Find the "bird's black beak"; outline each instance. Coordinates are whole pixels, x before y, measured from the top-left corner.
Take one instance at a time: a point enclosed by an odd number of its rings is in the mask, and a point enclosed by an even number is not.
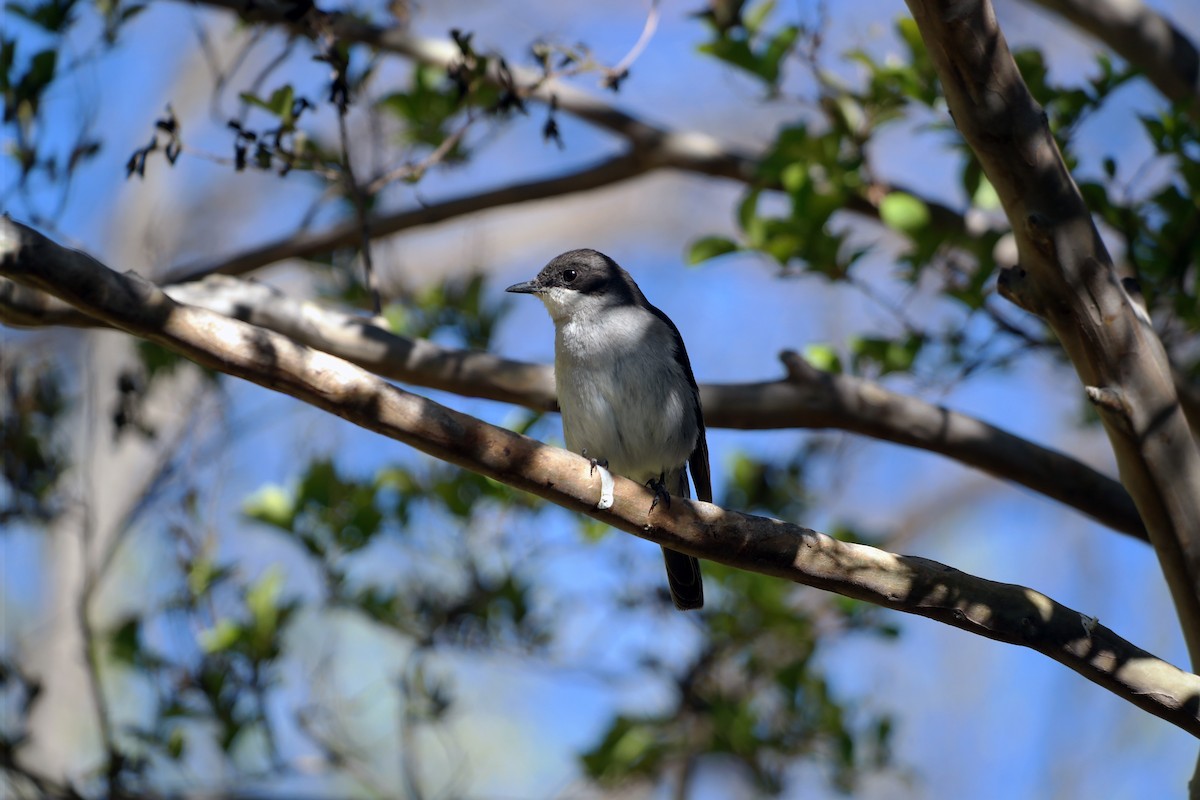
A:
[[[533,281],[527,281],[508,286],[505,292],[535,294],[539,293],[543,290]]]

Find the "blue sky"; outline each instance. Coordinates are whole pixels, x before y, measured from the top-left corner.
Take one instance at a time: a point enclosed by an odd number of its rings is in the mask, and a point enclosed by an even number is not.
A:
[[[849,636],[823,656],[839,687],[872,709],[894,711],[899,719],[896,760],[904,768],[865,788],[867,797],[1145,797],[1177,794],[1191,772],[1196,748],[1192,738],[1125,703],[1040,654],[988,641],[929,621],[896,614],[905,635],[889,645]],[[379,249],[409,283],[478,265],[493,275],[493,290],[534,274],[547,259],[569,247],[594,246],[617,258],[681,329],[700,381],[765,380],[781,374],[778,352],[887,327],[887,316],[852,292],[808,279],[780,281],[756,258],[736,257],[689,269],[682,256],[692,238],[731,228],[738,187],[681,176],[654,176],[623,192],[608,190],[417,231]],[[53,99],[59,120],[93,112],[106,148],[82,173],[58,229],[114,267],[152,273],[166,262],[218,256],[289,231],[314,193],[301,182],[254,174],[231,178],[226,168],[186,156],[172,172],[158,158],[146,182],[124,181],[124,161],[147,137],[167,101],[181,111],[187,144],[223,154],[230,144],[220,116],[209,118],[203,94],[181,100],[181,84],[204,77],[193,51],[196,26],[210,19],[185,5],[155,4],[128,28],[124,46],[85,69]],[[989,578],[1028,585],[1093,616],[1140,646],[1180,666],[1187,662],[1153,552],[1025,490],[998,483],[933,455],[846,436],[840,471],[820,479],[825,492],[806,525],[846,518],[872,528],[949,497],[947,506],[905,549]],[[571,750],[588,744],[611,709],[662,702],[657,690],[632,674],[619,689],[500,656],[486,665],[454,664],[468,713],[455,728],[472,752],[469,785],[509,796],[545,796],[565,791],[573,781]],[[288,485],[301,456],[328,451],[357,475],[409,454],[398,445],[253,387],[232,385],[229,390],[240,432],[224,473],[213,480],[219,521],[239,534],[223,539],[223,551],[254,573],[284,559],[291,591],[303,592],[306,578],[261,531],[245,530],[236,512],[248,491],[266,484]],[[753,83],[692,53],[703,29],[686,19],[686,2],[664,2],[662,26],[618,98],[619,105],[660,124],[706,129],[747,145],[766,143],[777,125],[798,113],[787,103],[763,103]],[[441,36],[450,26],[476,31],[476,46],[502,46],[517,58],[540,35],[585,42],[608,64],[623,56],[641,28],[645,4],[520,3],[438,3],[418,11],[417,32]],[[1071,373],[1029,361],[1010,372],[986,375],[928,397],[1113,471],[1102,436],[1078,429],[1079,386]],[[616,141],[566,117],[559,119],[567,146],[562,152],[537,136],[545,111],[533,106],[530,118],[492,137],[471,166],[432,175],[418,187],[392,193],[393,208],[568,170],[614,151]],[[954,162],[935,140],[889,135],[877,147],[883,175],[956,203]],[[1137,82],[1082,132],[1085,171],[1105,153],[1137,153],[1135,113],[1158,102],[1146,84]],[[1003,2],[999,16],[1011,41],[1053,43],[1047,55],[1057,78],[1086,73],[1086,42],[1062,35],[1041,13]],[[864,46],[883,56],[896,48],[888,33],[903,4],[870,1],[833,18],[828,51]],[[517,302],[493,348],[507,356],[548,362],[553,345],[551,325],[539,303]],[[25,588],[45,573],[44,553],[32,537],[3,539],[5,621],[27,606]],[[786,455],[810,434],[713,431],[710,440],[716,483],[735,452]],[[339,645],[347,666],[373,664],[402,646],[358,625],[339,626]],[[668,652],[685,652],[692,638],[686,619],[654,619],[626,635],[659,639]],[[498,423],[511,418],[510,407],[436,394],[439,401]],[[894,250],[881,232],[865,269],[887,282]],[[600,546],[636,553],[649,576],[659,565],[652,547],[613,536]],[[1200,38],[1200,13],[1185,1],[1160,5]],[[827,792],[817,775],[803,773],[793,796],[820,797]],[[387,683],[387,671],[350,670],[355,681]],[[572,542],[573,521],[557,513],[555,537]],[[260,276],[295,288],[295,274],[275,269]],[[583,620],[580,636],[604,633],[604,620]],[[730,788],[717,783],[700,797],[727,796]],[[321,69],[296,55],[297,70]],[[811,2],[794,6],[811,16]]]

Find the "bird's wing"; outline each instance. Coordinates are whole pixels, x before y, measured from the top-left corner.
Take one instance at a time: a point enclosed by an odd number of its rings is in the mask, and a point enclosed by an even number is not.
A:
[[[709,463],[709,457],[703,420],[698,401],[696,405],[696,411],[699,428],[696,445],[689,458],[689,465],[697,499],[711,503],[713,499]]]
[[[638,291],[639,299],[644,308],[666,324],[672,333],[675,344],[674,357],[682,369],[693,392],[693,407],[696,419],[698,432],[696,443],[688,461],[697,498],[706,502],[712,503],[712,492],[708,450],[702,411],[699,399],[699,391],[683,341],[678,329],[666,314],[648,302]]]

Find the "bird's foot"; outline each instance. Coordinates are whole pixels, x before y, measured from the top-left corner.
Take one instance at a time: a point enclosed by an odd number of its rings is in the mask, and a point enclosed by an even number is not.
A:
[[[589,458],[590,464],[589,476],[598,469],[600,470],[601,486],[601,496],[596,507],[600,510],[606,510],[612,507],[615,501],[614,494],[614,483],[612,475],[607,469],[608,461],[604,459]],[[587,458],[587,453],[585,449],[581,454]]]
[[[662,478],[651,478],[646,484],[654,493],[654,495],[650,509],[651,513],[657,506],[661,500],[664,504],[665,508],[669,509],[671,506],[671,496]]]
[[[607,469],[609,463],[607,459],[598,459],[589,457],[586,448],[580,452],[583,457],[588,458],[591,466],[589,473],[589,475],[593,474],[596,468]]]

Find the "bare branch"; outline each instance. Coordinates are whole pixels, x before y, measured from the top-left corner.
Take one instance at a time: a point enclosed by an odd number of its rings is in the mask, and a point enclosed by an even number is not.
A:
[[[498,207],[584,191],[616,183],[658,169],[668,168],[752,184],[760,154],[747,152],[708,134],[696,131],[674,131],[649,124],[564,81],[545,77],[534,70],[510,65],[507,83],[494,71],[489,75],[495,83],[514,86],[527,99],[546,103],[628,141],[627,153],[571,174],[514,185],[413,210],[380,214],[367,219],[374,237],[390,236],[400,231]],[[213,273],[241,275],[283,259],[311,257],[354,244],[358,226],[346,222],[321,233],[291,237],[261,246],[218,263],[183,265],[167,272],[166,282],[193,280]],[[428,66],[448,68],[462,59],[461,50],[451,41],[417,37],[403,26],[380,27],[334,13],[320,16],[322,26],[339,39],[367,44]],[[312,37],[314,31],[307,23],[292,19],[288,7],[246,0],[200,0],[201,4],[231,10],[249,19],[283,27]],[[921,197],[913,188],[872,182],[847,198],[846,210],[879,221],[879,202],[894,190]],[[956,210],[924,197],[932,229],[948,235],[962,235],[967,229],[963,218]]]
[[[468,195],[410,210],[369,216],[368,223],[372,236],[378,238],[416,227],[438,223],[452,218],[508,205],[564,195],[617,183],[645,172],[648,168],[643,160],[634,154],[622,154],[576,172],[557,177],[516,184],[489,191]],[[296,258],[310,258],[338,248],[353,246],[360,238],[361,228],[357,221],[347,221],[317,233],[295,234],[254,248],[215,264],[187,264],[168,270],[164,281],[174,283],[196,280],[211,274],[242,275],[278,261]]]
[[[889,390],[868,380],[817,370],[792,352],[782,355],[788,374],[784,379],[748,384],[705,384],[700,387],[708,426],[744,429],[828,428],[844,430],[941,454],[1004,480],[1012,481],[1079,510],[1111,528],[1146,541],[1146,533],[1131,498],[1118,482],[1063,454],[1028,441],[975,418]],[[557,410],[551,367],[504,359],[487,353],[457,350],[425,340],[396,336],[369,319],[294,300],[266,284],[212,275],[201,282],[168,286],[163,290],[174,300],[202,307],[281,333],[310,347],[341,357],[386,378],[468,396],[518,404],[539,411]],[[81,312],[45,294],[0,279],[0,320],[16,324],[97,324]],[[11,301],[24,297],[25,304],[14,309]]]
[[[1185,102],[1193,118],[1200,119],[1200,50],[1174,23],[1138,0],[1031,0],[1037,4],[1062,16],[1078,27],[1090,33],[1131,64],[1145,72],[1147,78],[1165,97],[1176,102]]]
[[[616,477],[616,502],[609,512],[595,509],[600,484],[586,459],[481,421],[402,390],[341,359],[307,348],[281,335],[206,310],[176,303],[151,283],[130,273],[118,274],[88,256],[59,247],[28,228],[0,218],[0,274],[51,293],[108,324],[157,343],[203,365],[289,395],[428,454],[492,478],[661,545],[742,569],[752,570],[942,622],[975,634],[1039,651],[1144,710],[1200,738],[1200,677],[1184,672],[1125,641],[1094,619],[1061,605],[1034,590],[975,577],[927,559],[897,555],[863,545],[842,542],[802,526],[725,510],[710,504],[678,499],[669,513],[650,511],[650,492],[635,482]]]
[[[633,47],[619,63],[608,72],[606,83],[614,88],[626,77],[632,65],[646,48],[653,36],[657,28],[660,14],[659,9],[659,0],[650,0],[651,7],[642,31]]]
[[[1083,386],[1095,387],[1101,398],[1121,397],[1116,411],[1109,402],[1097,406],[1117,458],[1122,480],[1135,501],[1160,561],[1179,614],[1193,664],[1200,664],[1200,456],[1177,398],[1166,354],[1148,319],[1126,292],[1049,130],[1042,109],[1033,100],[1015,64],[988,1],[956,2],[949,0],[907,0],[943,85],[952,118],[998,192],[1017,239],[1023,285],[1012,293],[1045,317],[1077,371]]]
[[[792,427],[772,425],[771,411],[782,410],[792,417],[802,408],[808,427],[828,427],[935,452],[994,476],[1022,485],[1083,512],[1113,529],[1146,541],[1146,533],[1130,496],[1118,482],[1060,452],[1036,444],[976,418],[890,390],[876,383],[849,375],[824,372],[803,361],[797,354],[784,352],[781,356],[789,372],[788,389],[780,403],[759,401],[762,412],[753,412],[750,404],[755,388],[739,386],[717,387],[718,401],[732,412],[761,413],[761,427]],[[734,395],[749,393],[742,403],[721,395],[722,388]],[[779,390],[768,384],[760,389],[769,398]]]
[[[341,155],[342,182],[353,203],[360,235],[358,245],[363,267],[364,286],[371,299],[374,314],[379,315],[382,310],[382,301],[377,276],[374,265],[370,220],[367,210],[368,197],[366,188],[356,178],[352,160],[347,122],[348,98],[344,97],[337,102],[338,138]],[[345,73],[349,66],[339,57],[332,55],[335,48],[329,47],[326,54],[339,76],[336,80],[345,85]]]
[[[752,176],[756,160],[714,137],[700,132],[672,132],[653,126],[566,82],[544,76],[536,70],[516,65],[505,65],[512,78],[506,81],[499,73],[499,65],[493,64],[488,77],[499,85],[516,84],[512,87],[525,98],[549,104],[553,98],[559,109],[628,140],[632,144],[667,161],[678,157],[688,161],[709,160],[708,172],[745,181]],[[312,11],[307,17],[297,20],[289,17],[289,7],[283,3],[275,4],[249,0],[199,0],[199,4],[234,11],[247,20],[281,26],[310,37],[318,27],[340,40],[365,44],[428,66],[448,68],[462,60],[462,51],[452,40],[422,38],[411,33],[407,26],[379,27],[347,14]]]
[[[516,84],[514,88],[526,99],[555,105],[557,109],[627,140],[633,150],[639,153],[649,168],[669,167],[748,183],[754,180],[759,156],[701,131],[675,131],[652,125],[567,82],[541,75],[537,70],[515,65],[506,65],[512,81],[506,82],[495,70],[488,76],[498,85]],[[421,38],[404,26],[380,27],[350,16],[332,13],[322,15],[321,24],[340,40],[367,44],[427,66],[449,68],[461,60],[461,50],[452,40]],[[297,32],[312,35],[304,23],[290,19],[286,4],[273,5],[255,0],[199,0],[200,4],[234,11],[246,19],[286,27]],[[878,200],[895,190],[921,196],[917,191],[875,183],[866,186],[848,202],[848,210],[879,219]],[[935,201],[926,200],[935,229],[964,230],[961,214]]]

